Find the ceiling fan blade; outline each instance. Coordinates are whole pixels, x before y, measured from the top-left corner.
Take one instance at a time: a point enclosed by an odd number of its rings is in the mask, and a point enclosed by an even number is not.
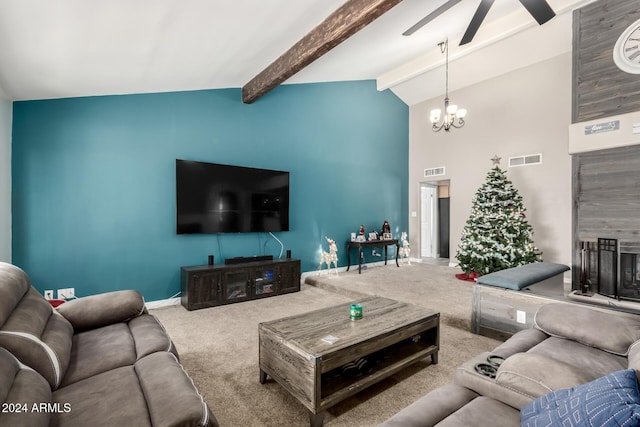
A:
[[[494,2],[494,0],[482,0],[475,13],[459,45],[461,46],[471,42],[487,14],[490,8]]]
[[[548,21],[556,15],[555,13],[546,0],[519,0],[521,3],[537,21],[539,25],[541,25]]]
[[[448,0],[448,1],[423,18],[403,33],[401,34],[404,36],[408,36],[412,34],[421,28],[428,23],[442,14],[461,1],[462,0]]]

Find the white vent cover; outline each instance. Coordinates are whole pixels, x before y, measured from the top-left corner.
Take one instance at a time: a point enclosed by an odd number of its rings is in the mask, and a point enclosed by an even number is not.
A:
[[[509,167],[527,166],[531,165],[542,164],[542,155],[540,152],[539,154],[535,154],[519,156],[509,158]]]
[[[445,175],[445,168],[444,166],[442,167],[438,167],[426,169],[424,169],[424,177],[426,178]]]

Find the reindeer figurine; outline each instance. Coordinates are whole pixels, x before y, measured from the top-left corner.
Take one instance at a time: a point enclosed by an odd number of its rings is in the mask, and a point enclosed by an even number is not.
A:
[[[322,264],[325,263],[327,264],[327,271],[329,272],[332,262],[334,266],[335,275],[338,275],[337,267],[337,263],[338,259],[337,254],[338,250],[335,241],[327,237],[325,237],[329,245],[329,252],[322,251],[320,257],[320,263],[318,267],[318,271],[322,268]]]
[[[401,259],[406,257],[407,259],[408,264],[410,264],[410,245],[407,239],[407,234],[406,232],[402,232],[401,237],[402,245],[399,249],[398,255]]]

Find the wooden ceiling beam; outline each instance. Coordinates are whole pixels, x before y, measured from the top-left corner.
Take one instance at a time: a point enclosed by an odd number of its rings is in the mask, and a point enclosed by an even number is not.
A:
[[[270,91],[370,23],[403,0],[348,0],[328,17],[255,77],[242,88],[242,98],[244,103],[251,103]]]

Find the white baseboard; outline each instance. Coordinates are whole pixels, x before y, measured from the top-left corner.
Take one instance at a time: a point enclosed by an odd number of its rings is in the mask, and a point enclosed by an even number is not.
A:
[[[159,308],[172,306],[181,304],[180,303],[180,299],[179,297],[177,298],[172,298],[161,300],[160,300],[145,302],[145,305],[147,309],[155,309]]]

